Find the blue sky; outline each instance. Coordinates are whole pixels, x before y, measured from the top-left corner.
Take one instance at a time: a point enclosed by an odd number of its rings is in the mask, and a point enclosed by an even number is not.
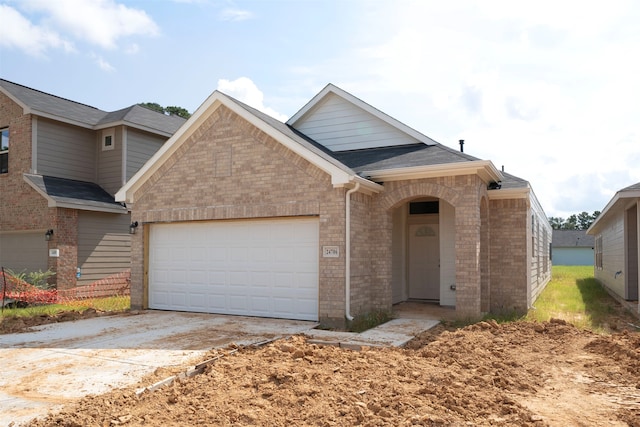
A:
[[[0,77],[27,86],[110,111],[143,101],[183,107],[192,112],[217,88],[282,120],[290,117],[329,82],[336,85],[439,142],[457,149],[459,139],[465,139],[465,151],[530,181],[548,216],[565,216],[583,211],[601,210],[617,190],[640,181],[640,25],[640,3],[631,0],[591,1],[414,1],[309,0],[284,1],[150,0],[0,0]]]

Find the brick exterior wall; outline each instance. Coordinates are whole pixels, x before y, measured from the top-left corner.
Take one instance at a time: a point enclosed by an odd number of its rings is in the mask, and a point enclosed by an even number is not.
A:
[[[9,127],[9,158],[8,173],[0,175],[0,231],[14,231],[41,230],[43,241],[45,230],[54,229],[54,236],[48,243],[48,249],[60,248],[60,258],[48,257],[48,268],[57,274],[48,279],[50,283],[56,284],[60,290],[76,286],[75,272],[77,260],[77,215],[66,209],[49,208],[46,200],[24,181],[23,174],[31,172],[32,154],[32,116],[23,114],[22,108],[2,93],[0,93],[0,128]]]
[[[526,312],[528,305],[528,296],[527,273],[530,263],[527,247],[528,243],[528,225],[529,207],[526,199],[510,199],[506,200],[493,200],[489,201],[491,230],[490,236],[491,302],[491,311],[495,313]]]
[[[339,246],[340,258],[319,258],[319,317],[326,324],[343,324],[345,313],[344,300],[345,244],[344,233],[345,189],[334,189],[327,174],[271,138],[225,107],[220,107],[207,119],[136,193],[131,218],[145,225],[134,236],[132,243],[131,300],[133,309],[146,307],[146,293],[144,275],[144,242],[149,223],[164,222],[306,216],[319,216],[319,245]]]

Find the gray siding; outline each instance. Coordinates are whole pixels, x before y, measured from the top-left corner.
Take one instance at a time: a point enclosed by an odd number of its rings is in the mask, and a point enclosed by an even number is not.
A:
[[[530,282],[529,307],[533,304],[539,295],[551,279],[551,273],[550,246],[553,231],[543,210],[532,191],[530,194],[531,212],[529,222],[529,234],[531,243],[530,248]]]
[[[78,280],[78,285],[85,285],[104,277],[130,269],[131,239],[128,233],[130,221],[130,215],[113,214],[85,211],[80,211],[78,223],[79,230],[78,245],[78,264],[81,269],[81,276]]]
[[[44,230],[33,232],[12,232],[4,233],[0,232],[0,265],[17,273],[23,271],[27,272],[42,271],[47,271],[48,254],[47,243],[44,236],[45,232]]]
[[[128,129],[127,140],[127,159],[126,180],[129,180],[153,155],[164,143],[167,139],[132,129]]]
[[[109,193],[113,196],[123,184],[122,179],[122,164],[123,130],[121,125],[113,130],[114,141],[113,149],[103,151],[102,147],[103,131],[98,131],[97,143],[98,149],[98,172],[97,183]]]
[[[96,133],[91,130],[52,121],[42,118],[38,120],[37,174],[84,181],[96,182]]]
[[[296,124],[295,128],[334,151],[339,151],[410,144],[420,142],[358,107],[336,95],[331,94],[319,105]]]
[[[625,278],[623,274],[625,269],[625,253],[624,248],[625,244],[624,235],[624,215],[621,213],[605,220],[601,226],[602,231],[601,235],[602,239],[602,269],[595,268],[595,277],[623,299],[625,295]]]

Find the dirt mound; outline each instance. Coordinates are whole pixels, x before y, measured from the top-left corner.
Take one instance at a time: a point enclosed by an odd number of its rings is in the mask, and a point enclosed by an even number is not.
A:
[[[86,398],[59,413],[29,424],[35,426],[123,425],[134,426],[193,425],[210,426],[239,425],[281,426],[290,425],[343,426],[448,426],[452,425],[507,426],[576,426],[581,425],[640,426],[640,378],[637,374],[640,334],[628,332],[611,336],[601,336],[579,330],[561,321],[544,323],[516,323],[500,325],[494,322],[484,322],[455,331],[440,329],[418,336],[406,349],[372,348],[356,351],[314,345],[299,336],[279,341],[257,349],[247,348],[226,355],[207,367],[204,373],[139,396],[131,389]],[[156,375],[140,386],[147,386],[158,379]]]
[[[27,317],[16,317],[10,316],[4,317],[0,317],[0,334],[20,332],[26,331],[31,327],[46,324],[90,318],[111,314],[110,313],[98,311],[92,308],[88,308],[82,311],[64,311],[51,315],[45,314],[37,316]]]

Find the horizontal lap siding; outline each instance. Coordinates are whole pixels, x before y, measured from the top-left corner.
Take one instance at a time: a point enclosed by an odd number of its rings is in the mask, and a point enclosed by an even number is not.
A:
[[[127,155],[126,178],[128,180],[148,161],[163,144],[167,139],[129,128],[127,131]]]
[[[332,150],[337,151],[411,144],[419,142],[371,114],[335,95],[331,95],[323,102],[294,126],[299,130]]]
[[[602,245],[602,269],[595,269],[595,277],[618,295],[624,297],[625,293],[624,278],[623,274],[615,274],[618,272],[624,272],[625,261],[624,248],[624,217],[622,212],[607,220],[601,227]]]
[[[43,175],[52,176],[83,181],[96,182],[96,154],[97,138],[94,131],[78,127],[55,122],[40,118],[38,124],[37,173]]]
[[[79,216],[78,263],[81,268],[81,275],[77,285],[84,285],[113,274],[121,272],[130,268],[130,234],[128,233],[130,221],[129,215],[101,213],[95,212],[81,211]]]

